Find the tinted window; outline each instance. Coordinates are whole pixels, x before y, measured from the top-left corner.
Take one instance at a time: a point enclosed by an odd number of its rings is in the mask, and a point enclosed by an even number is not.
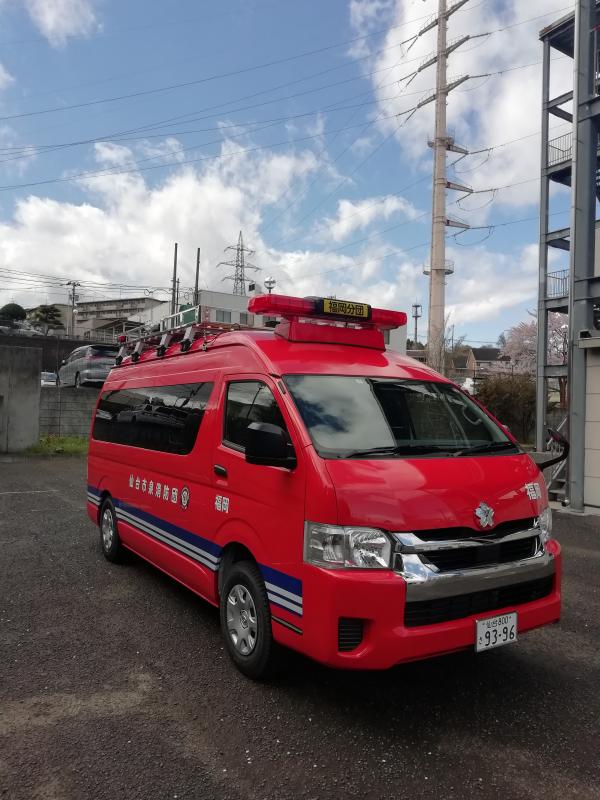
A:
[[[453,386],[445,383],[357,377],[310,375],[292,375],[284,378],[317,449],[322,456],[344,457],[375,448],[387,451],[380,455],[404,456],[409,455],[434,455],[439,452],[466,455],[472,450],[481,452],[515,451],[515,447],[502,430],[469,398]]]
[[[116,357],[118,353],[119,348],[115,346],[103,345],[96,345],[88,348],[88,354],[92,356],[97,356],[101,357],[110,358]]]
[[[246,431],[251,422],[262,422],[274,424],[286,429],[286,425],[276,401],[269,387],[258,381],[246,381],[242,382],[233,382],[228,385],[225,419],[224,442],[244,448],[246,444]]]
[[[196,383],[167,386],[116,390],[103,393],[96,412],[93,431],[93,439],[183,455],[191,452],[196,440],[206,405],[212,389],[213,383]]]
[[[231,323],[231,311],[221,310],[218,309],[216,312],[216,321],[218,322]]]

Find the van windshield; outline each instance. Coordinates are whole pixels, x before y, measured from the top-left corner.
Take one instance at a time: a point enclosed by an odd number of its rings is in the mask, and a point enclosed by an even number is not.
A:
[[[515,453],[520,451],[499,426],[468,397],[452,385],[441,382],[374,378],[362,376],[286,375],[284,379],[319,454],[326,458],[382,458],[464,456],[476,454]]]

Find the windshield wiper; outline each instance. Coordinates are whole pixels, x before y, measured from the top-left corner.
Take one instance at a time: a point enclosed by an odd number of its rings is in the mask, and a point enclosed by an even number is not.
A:
[[[384,446],[352,451],[339,456],[341,458],[366,457],[373,455],[408,455],[413,454],[417,455],[430,454],[454,455],[454,453],[448,452],[447,448],[437,445],[399,445],[395,446]]]
[[[510,441],[505,441],[503,442],[490,442],[461,449],[453,452],[453,456],[460,456],[469,455],[477,453],[494,452],[510,449],[518,450],[517,445]]]

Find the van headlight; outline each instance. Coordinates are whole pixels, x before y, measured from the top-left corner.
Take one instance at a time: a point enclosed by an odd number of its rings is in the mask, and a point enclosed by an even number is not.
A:
[[[306,522],[305,527],[304,552],[304,560],[317,566],[334,569],[347,568],[390,569],[392,546],[391,541],[383,531],[371,528],[337,526]]]
[[[537,519],[537,526],[540,531],[540,537],[543,544],[544,544],[551,538],[552,528],[552,512],[550,507],[547,507],[542,510]]]

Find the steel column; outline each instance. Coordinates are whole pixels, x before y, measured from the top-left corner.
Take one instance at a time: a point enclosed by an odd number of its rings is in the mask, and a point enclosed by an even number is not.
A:
[[[543,46],[542,93],[541,149],[540,213],[539,267],[537,345],[536,423],[536,449],[541,452],[545,449],[546,433],[547,391],[545,372],[547,357],[547,311],[546,307],[548,247],[547,241],[549,204],[549,180],[547,172],[548,152],[549,112],[550,44],[546,39]]]
[[[571,213],[570,287],[569,302],[569,430],[571,447],[569,461],[569,501],[572,508],[578,511],[584,511],[585,422],[586,412],[586,351],[577,346],[580,331],[591,327],[592,305],[588,297],[589,279],[594,273],[595,235],[595,181],[597,161],[597,120],[591,116],[592,102],[595,98],[594,86],[595,66],[595,0],[577,0],[575,12],[574,45],[573,160],[572,177],[573,181]]]

